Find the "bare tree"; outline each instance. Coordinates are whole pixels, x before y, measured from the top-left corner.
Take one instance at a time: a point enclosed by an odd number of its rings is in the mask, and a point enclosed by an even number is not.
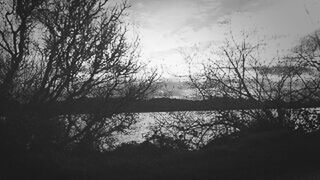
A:
[[[179,149],[179,142],[180,144],[180,148],[182,147],[190,149],[198,149],[202,147],[207,144],[210,140],[234,133],[245,129],[248,122],[244,122],[240,119],[229,115],[233,115],[232,111],[225,111],[205,112],[199,111],[201,112],[178,112],[162,113],[158,113],[154,116],[155,122],[150,128],[150,132],[146,135],[146,139],[154,143],[161,143],[161,139],[163,141],[171,139]]]
[[[0,72],[1,94],[1,118],[6,119],[4,123],[18,123],[25,129],[17,130],[25,139],[20,144],[29,148],[44,146],[45,142],[62,147],[73,144],[86,144],[93,147],[99,139],[103,142],[106,136],[116,132],[120,132],[130,127],[135,121],[134,116],[129,114],[116,118],[114,114],[117,108],[128,105],[133,101],[143,98],[152,90],[151,86],[156,77],[156,73],[142,74],[143,65],[138,63],[138,39],[129,43],[127,26],[123,19],[129,6],[126,2],[111,6],[107,0],[90,0],[58,1],[54,0],[42,1],[33,1],[24,0],[20,1],[2,2],[0,35],[1,35],[0,47],[1,55],[0,61],[1,67]],[[56,115],[52,117],[49,112],[42,112],[35,108],[24,108],[45,106],[59,102],[73,102],[86,98],[95,98],[102,102],[107,102],[117,97],[118,101],[113,101],[114,112],[105,112],[104,107],[97,106],[92,114],[82,115]],[[7,103],[12,104],[14,108],[20,107],[19,115],[6,106]],[[28,131],[28,135],[22,134],[23,130]],[[11,119],[17,119],[17,122]]]
[[[293,50],[293,53],[289,56],[288,57],[289,60],[295,63],[299,66],[305,68],[306,70],[304,74],[300,74],[299,77],[304,87],[304,91],[302,91],[300,95],[306,99],[310,101],[315,101],[313,100],[319,101],[320,73],[319,75],[320,69],[320,40],[319,35],[320,31],[318,30],[313,33],[312,33],[301,39],[300,44],[296,46]]]
[[[262,106],[261,109],[249,110],[241,110],[240,116],[249,115],[254,119],[266,126],[266,123],[275,124],[271,126],[283,127],[289,125],[288,112],[282,107],[284,103],[287,103],[297,99],[296,94],[301,91],[301,86],[298,86],[300,79],[296,76],[301,75],[302,69],[296,65],[277,57],[271,60],[264,61],[260,59],[259,52],[260,44],[254,45],[247,43],[247,38],[246,36],[240,44],[233,39],[232,37],[230,41],[227,41],[225,46],[221,48],[219,59],[209,59],[209,63],[203,66],[204,73],[199,76],[190,76],[191,81],[191,85],[198,89],[201,93],[204,99],[215,97],[222,97],[236,99],[245,102],[255,103]],[[268,102],[276,105],[275,110],[266,107],[262,107]]]
[[[165,136],[175,139],[179,139],[191,146],[197,148],[202,146],[210,140],[225,135],[240,132],[282,129],[288,129],[293,130],[302,127],[305,131],[318,128],[317,117],[311,117],[317,115],[313,109],[292,109],[296,102],[308,101],[302,94],[305,94],[306,88],[302,83],[309,84],[309,80],[305,78],[310,71],[306,67],[287,57],[277,57],[270,60],[262,60],[259,54],[263,44],[251,45],[248,41],[248,36],[244,36],[244,39],[239,43],[232,37],[226,43],[215,55],[216,59],[208,59],[208,62],[204,63],[202,71],[196,74],[189,74],[190,85],[203,100],[221,101],[226,103],[239,102],[244,105],[250,104],[257,108],[247,109],[240,107],[236,110],[215,111],[204,113],[204,116],[198,113],[171,113],[158,117],[154,127],[152,135]],[[318,89],[313,85],[312,90]],[[187,56],[187,58],[192,58],[192,56]]]

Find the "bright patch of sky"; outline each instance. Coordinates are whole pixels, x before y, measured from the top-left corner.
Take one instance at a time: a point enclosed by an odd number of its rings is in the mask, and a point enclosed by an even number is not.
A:
[[[268,51],[269,57],[279,50],[286,50],[297,44],[300,38],[320,28],[320,0],[133,0],[128,2],[132,5],[129,11],[130,22],[136,26],[141,40],[141,45],[142,59],[149,61],[151,66],[159,67],[163,72],[163,77],[173,77],[173,75],[183,75],[188,73],[188,66],[181,52],[192,51],[196,49],[200,52],[208,52],[208,49],[222,45],[223,41],[230,36],[230,30],[235,35],[245,32],[255,32],[254,36],[256,41],[263,40],[268,43]]]

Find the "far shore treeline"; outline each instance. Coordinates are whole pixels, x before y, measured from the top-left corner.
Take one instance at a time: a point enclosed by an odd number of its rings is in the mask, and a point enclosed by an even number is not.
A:
[[[30,105],[26,106],[20,105],[22,109],[36,109],[57,115],[62,114],[78,114],[95,113],[95,109],[99,108],[101,112],[114,114],[127,113],[169,112],[182,111],[205,111],[228,110],[237,110],[260,109],[275,109],[280,108],[287,109],[316,108],[320,107],[320,103],[317,101],[292,101],[288,102],[278,101],[269,101],[261,102],[245,99],[241,99],[218,97],[206,100],[190,100],[186,99],[164,98],[155,98],[144,100],[138,100],[132,101],[125,107],[121,106],[124,101],[122,98],[118,98],[108,99],[108,101],[103,101],[103,99],[95,98],[87,98],[77,101],[59,102],[38,106],[38,107]],[[11,108],[18,107],[13,104],[6,107]]]

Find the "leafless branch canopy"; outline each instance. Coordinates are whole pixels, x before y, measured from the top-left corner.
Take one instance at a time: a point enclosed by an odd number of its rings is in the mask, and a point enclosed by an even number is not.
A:
[[[152,90],[152,85],[157,76],[156,71],[143,73],[144,65],[138,62],[139,56],[138,50],[139,46],[139,37],[132,41],[128,35],[128,25],[124,20],[125,12],[130,6],[126,1],[113,5],[107,0],[75,0],[69,1],[47,0],[14,0],[10,1],[1,1],[0,28],[0,86],[1,116],[12,117],[15,113],[8,109],[5,104],[13,104],[15,108],[21,105],[45,105],[61,101],[70,102],[86,98],[94,98],[106,103],[110,98],[118,98],[119,102],[113,107],[125,106],[135,100],[145,98]],[[122,131],[135,122],[132,115],[124,115],[131,118],[131,124],[128,119],[118,118],[113,118],[113,111],[102,115],[103,107],[97,107],[95,113],[91,115],[82,115],[81,120],[77,117],[70,114],[63,117],[47,117],[45,112],[39,112],[34,108],[32,118],[29,118],[31,111],[18,117],[19,121],[28,121],[32,124],[37,123],[33,118],[48,119],[46,123],[50,124],[53,118],[63,127],[64,131],[73,143],[81,137],[83,141],[90,137],[96,140],[107,134],[115,131]],[[38,130],[45,129],[44,125],[39,125]],[[116,123],[106,123],[112,119]],[[47,127],[52,130],[52,124]],[[84,128],[77,128],[80,124]]]

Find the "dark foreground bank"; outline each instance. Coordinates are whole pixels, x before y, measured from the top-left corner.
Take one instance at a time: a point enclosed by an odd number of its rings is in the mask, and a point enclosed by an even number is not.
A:
[[[308,134],[300,134],[293,132],[279,131],[257,133],[242,135],[239,137],[225,137],[210,143],[205,147],[196,151],[186,151],[157,146],[146,142],[139,144],[132,143],[123,145],[112,152],[96,153],[87,153],[75,152],[71,153],[43,152],[20,152],[12,150],[7,150],[2,153],[2,161],[3,167],[0,179],[115,179],[298,179],[320,179],[320,132],[316,132]]]
[[[6,152],[7,154],[2,153],[3,167],[1,175],[1,179],[112,179],[316,179],[320,178],[320,132],[303,135],[284,131],[278,131],[276,132],[264,132],[253,134],[249,134],[236,138],[225,138],[212,142],[200,150],[191,152],[175,150],[164,147],[160,148],[154,145],[148,143],[136,144],[133,143],[124,145],[113,152],[85,154],[77,153],[64,154],[60,153],[44,152],[38,153]]]

